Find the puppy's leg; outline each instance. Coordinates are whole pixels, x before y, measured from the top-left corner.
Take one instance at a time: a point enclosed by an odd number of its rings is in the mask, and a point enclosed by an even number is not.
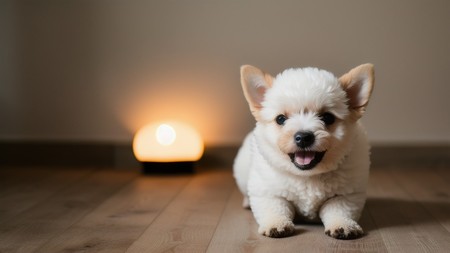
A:
[[[321,208],[319,215],[325,227],[325,234],[336,239],[355,239],[363,235],[364,233],[362,229],[356,221],[360,215],[365,202],[366,195],[363,192],[358,194],[354,194],[334,197],[326,201]]]
[[[286,200],[281,198],[277,198],[257,197],[250,196],[250,205],[256,220],[259,225],[258,232],[263,235],[270,237],[284,237],[292,235],[295,231],[294,227],[293,220],[295,213],[293,206]]]

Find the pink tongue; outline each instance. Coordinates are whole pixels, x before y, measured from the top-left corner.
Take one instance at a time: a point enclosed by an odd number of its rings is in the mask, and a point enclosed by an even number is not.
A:
[[[313,160],[315,156],[315,152],[311,151],[299,151],[295,153],[295,162],[300,165],[306,165],[310,164],[312,160]]]

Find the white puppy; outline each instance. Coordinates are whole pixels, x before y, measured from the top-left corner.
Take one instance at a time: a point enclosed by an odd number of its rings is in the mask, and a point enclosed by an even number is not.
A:
[[[316,221],[320,218],[324,225],[326,234],[337,239],[353,239],[361,236],[364,232],[357,222],[366,200],[366,189],[370,164],[369,147],[365,132],[359,121],[368,103],[374,83],[373,64],[364,64],[353,69],[338,79],[329,72],[315,68],[287,69],[274,78],[258,69],[248,65],[241,67],[241,84],[252,113],[257,121],[255,129],[247,136],[235,160],[234,173],[238,186],[244,196],[243,207],[250,207],[259,226],[258,233],[271,237],[283,237],[291,235],[295,232],[293,218],[299,218],[305,220]]]

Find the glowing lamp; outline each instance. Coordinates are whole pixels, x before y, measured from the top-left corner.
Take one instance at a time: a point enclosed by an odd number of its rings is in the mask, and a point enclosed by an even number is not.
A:
[[[178,122],[167,122],[165,123],[156,123],[145,126],[136,133],[133,140],[133,151],[136,159],[143,164],[144,173],[188,173],[193,172],[194,163],[200,159],[204,150],[204,145],[201,137],[197,131],[188,125]]]

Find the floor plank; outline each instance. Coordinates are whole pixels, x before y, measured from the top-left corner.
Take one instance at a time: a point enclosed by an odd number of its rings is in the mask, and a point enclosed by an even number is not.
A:
[[[235,188],[226,206],[223,214],[210,244],[206,252],[248,252],[252,248],[252,252],[258,241],[259,235],[256,233],[257,229],[256,223],[250,210],[244,209],[241,204],[242,202],[242,196],[238,189]]]
[[[17,171],[8,178],[12,178],[9,182],[15,182],[15,185],[6,187],[3,184],[1,188],[6,190],[0,192],[0,224],[12,219],[17,215],[50,197],[51,196],[76,183],[84,177],[92,173],[92,170],[86,169],[70,169],[58,170],[52,169],[48,170],[30,169],[32,170]]]
[[[435,219],[450,233],[450,195],[449,182],[440,176],[433,170],[427,171],[426,181],[425,179],[424,181],[423,170],[419,170],[410,170],[406,173],[396,170],[389,172],[393,177],[410,196],[423,207],[424,207],[431,217]]]
[[[92,210],[113,193],[130,181],[136,174],[113,171],[99,171],[91,175],[73,186],[63,190],[42,202],[1,225],[0,230],[0,252],[32,252],[49,240],[69,227]]]
[[[184,252],[205,252],[220,219],[227,200],[235,186],[229,170],[218,170],[203,173],[196,175],[193,179],[179,195],[166,207],[163,213],[157,217],[139,239],[134,242],[127,251],[128,253],[141,252],[165,252],[169,251]]]
[[[50,175],[56,171],[54,169],[44,168],[30,168],[10,167],[5,168],[0,168],[0,196],[9,195],[10,193],[22,188],[22,187],[37,183],[38,182],[45,179]]]
[[[393,252],[450,252],[450,186],[448,182],[450,171],[442,166],[438,168],[373,168],[369,182],[368,201],[359,222],[367,234],[360,239],[348,241],[335,240],[326,236],[322,224],[296,224],[297,233],[292,237],[277,239],[268,238],[257,234],[257,225],[251,211],[241,208],[242,197],[236,186],[230,169],[206,169],[189,176],[143,176],[138,173],[115,170],[63,169],[58,170],[43,168],[35,170],[24,168],[17,170],[0,168],[0,252],[197,252]]]
[[[193,176],[185,176],[169,177],[159,176],[149,177],[141,175],[128,185],[116,194],[115,194],[81,220],[59,235],[55,237],[40,248],[35,252],[106,252],[110,253],[119,252],[124,252],[145,230],[161,213],[168,204],[183,188]]]
[[[389,171],[379,170],[373,170],[371,176],[369,192],[371,198],[368,203],[368,209],[376,224],[386,246],[389,252],[447,252],[450,247],[449,233],[407,192],[400,186],[398,181],[393,178]],[[403,173],[410,173],[406,169]]]

